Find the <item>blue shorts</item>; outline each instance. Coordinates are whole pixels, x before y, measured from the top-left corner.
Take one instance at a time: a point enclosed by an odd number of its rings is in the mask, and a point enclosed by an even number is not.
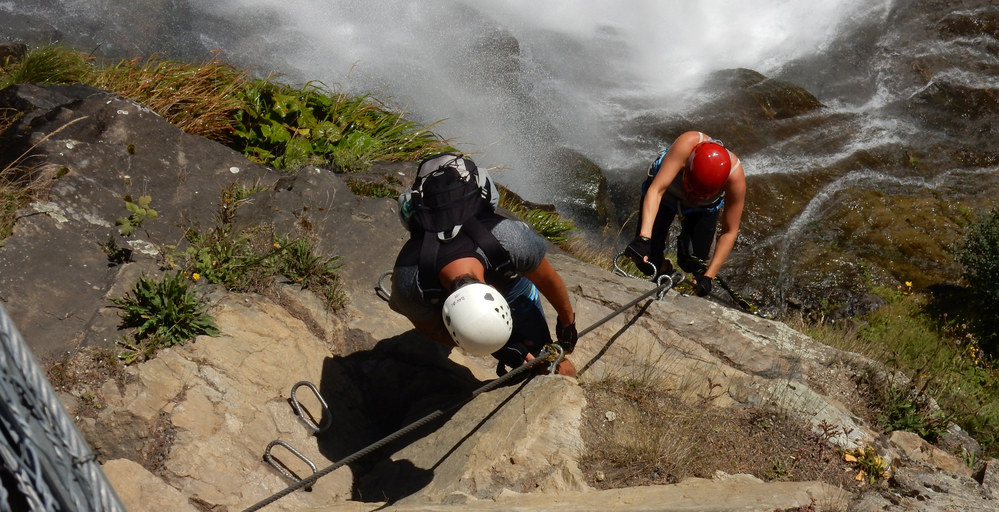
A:
[[[521,276],[505,295],[511,310],[513,321],[513,331],[507,344],[518,342],[524,344],[533,355],[538,355],[543,347],[552,342],[551,335],[547,323],[539,291],[531,281]]]

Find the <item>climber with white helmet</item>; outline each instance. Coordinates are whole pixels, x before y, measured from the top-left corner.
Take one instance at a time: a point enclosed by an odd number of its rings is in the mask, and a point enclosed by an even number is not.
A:
[[[469,158],[458,155],[444,155],[422,161],[415,185],[400,197],[400,216],[411,235],[397,257],[393,270],[389,306],[409,319],[419,332],[444,345],[455,346],[472,356],[491,355],[498,360],[497,375],[502,375],[537,356],[552,340],[541,301],[542,294],[557,312],[555,327],[557,341],[567,355],[572,352],[578,339],[574,311],[564,282],[545,256],[548,242],[522,221],[504,217],[495,212],[489,197],[497,193],[484,170],[478,170]],[[573,376],[576,370],[567,358],[556,367],[559,374]]]
[[[744,206],[746,187],[744,169],[738,157],[717,141],[700,132],[690,130],[680,135],[667,149],[663,150],[648,171],[648,177],[643,184],[639,223],[635,237],[626,248],[625,253],[645,275],[652,275],[654,266],[656,275],[670,275],[673,271],[672,265],[664,255],[670,226],[678,215],[681,220],[681,232],[677,239],[677,263],[680,268],[694,275],[694,291],[699,296],[704,296],[711,292],[712,282],[734,247]],[[721,231],[715,244],[715,236],[719,215],[721,216]],[[716,247],[711,255],[712,243]]]

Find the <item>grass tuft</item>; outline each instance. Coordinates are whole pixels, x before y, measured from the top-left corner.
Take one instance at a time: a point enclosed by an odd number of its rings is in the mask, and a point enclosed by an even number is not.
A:
[[[234,129],[234,116],[243,106],[241,89],[246,79],[245,74],[215,58],[197,65],[161,59],[155,55],[143,61],[138,59],[123,60],[114,65],[93,72],[88,81],[93,86],[111,91],[130,99],[152,110],[171,123],[188,133],[201,136],[225,143],[231,140]]]
[[[90,61],[92,60],[88,55],[59,44],[40,47],[30,50],[23,58],[8,66],[4,65],[0,70],[0,89],[16,83],[66,84],[86,82],[91,69]]]

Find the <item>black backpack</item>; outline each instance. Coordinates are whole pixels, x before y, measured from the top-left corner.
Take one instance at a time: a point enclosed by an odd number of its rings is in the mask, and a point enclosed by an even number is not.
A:
[[[413,186],[399,197],[400,215],[404,224],[412,232],[424,232],[420,255],[419,284],[424,295],[436,303],[442,299],[443,291],[438,279],[435,265],[440,244],[449,242],[459,236],[467,236],[484,252],[491,265],[489,270],[503,275],[513,275],[512,264],[509,256],[492,233],[479,221],[478,216],[494,212],[498,202],[498,191],[486,171],[478,169],[472,160],[460,154],[447,153],[427,158],[420,162]]]

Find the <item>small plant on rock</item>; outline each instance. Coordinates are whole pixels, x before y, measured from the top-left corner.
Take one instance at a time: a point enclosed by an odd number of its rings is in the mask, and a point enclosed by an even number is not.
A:
[[[271,226],[236,227],[237,209],[248,201],[254,190],[231,187],[222,192],[217,225],[205,231],[189,229],[185,232],[185,238],[189,245],[183,253],[169,255],[167,264],[179,266],[190,275],[197,275],[210,283],[219,284],[231,291],[250,292],[262,292],[266,290],[272,278],[281,276],[319,295],[330,309],[340,308],[346,300],[340,288],[338,256],[327,257],[318,251],[313,241],[305,236],[275,235]]]
[[[159,280],[143,276],[138,280],[129,296],[110,300],[115,305],[123,310],[121,328],[135,328],[132,339],[124,338],[118,342],[125,348],[120,357],[126,364],[150,358],[158,349],[182,344],[200,335],[217,336],[219,332],[213,317],[207,313],[207,305],[189,288],[184,276],[178,272],[165,275]]]
[[[140,196],[134,203],[131,195],[126,195],[124,198],[126,208],[130,213],[129,217],[124,217],[117,219],[116,223],[122,236],[129,236],[133,234],[135,229],[139,228],[144,221],[155,218],[159,215],[155,210],[150,207],[152,199],[150,195]]]
[[[854,464],[859,470],[855,478],[859,485],[873,485],[879,480],[887,480],[890,476],[891,468],[889,462],[878,454],[876,450],[870,446],[858,447],[855,449],[844,453],[844,460]]]
[[[907,388],[891,385],[884,392],[884,401],[882,410],[878,415],[878,422],[885,432],[901,430],[915,433],[930,442],[935,442],[942,433],[946,431],[948,421],[938,410],[934,411],[931,402],[928,397],[918,394]]]

